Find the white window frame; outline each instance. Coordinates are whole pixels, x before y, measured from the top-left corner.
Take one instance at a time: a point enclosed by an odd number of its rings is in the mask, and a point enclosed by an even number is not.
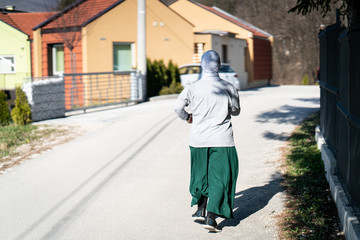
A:
[[[0,59],[12,67],[13,67],[14,70],[12,71],[1,71],[1,68],[0,70],[0,74],[7,74],[16,73],[16,56],[14,55],[0,55]],[[10,57],[13,58],[13,63],[7,59],[5,59]]]
[[[131,67],[132,69],[136,68],[136,61],[135,48],[135,44],[132,42],[113,42],[113,46],[112,51],[114,50],[114,46],[117,45],[130,45],[131,57]],[[118,72],[120,70],[115,70],[113,69],[114,72]],[[114,63],[113,61],[113,65],[114,67]],[[114,54],[114,53],[115,52],[111,53]]]
[[[56,47],[60,47],[59,46],[63,47],[64,55],[64,61],[65,59],[65,49],[63,44],[54,44],[51,46],[52,56],[52,67],[53,75],[57,75],[62,76],[64,74],[65,69],[64,68],[64,71],[56,71]],[[64,67],[65,68],[65,62],[63,63]]]

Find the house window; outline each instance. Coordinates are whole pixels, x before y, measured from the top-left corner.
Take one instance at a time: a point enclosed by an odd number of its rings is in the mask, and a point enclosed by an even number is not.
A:
[[[0,73],[14,73],[16,72],[15,63],[15,56],[13,55],[0,55]]]
[[[48,66],[49,75],[62,75],[64,72],[64,48],[63,44],[52,44],[48,46]]]
[[[205,43],[195,43],[194,46],[194,53],[197,54],[203,54],[204,52],[204,47]]]
[[[227,45],[222,45],[222,62],[224,63],[228,63],[228,50]]]
[[[204,52],[204,47],[205,43],[194,43],[194,47],[193,62],[200,62],[201,60],[201,58]]]
[[[131,71],[133,63],[133,59],[132,52],[133,44],[131,43],[113,43],[113,70],[116,71]]]

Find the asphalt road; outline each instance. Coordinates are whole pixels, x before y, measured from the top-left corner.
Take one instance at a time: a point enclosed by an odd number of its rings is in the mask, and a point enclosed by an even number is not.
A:
[[[233,118],[234,135],[240,162],[240,170],[238,179],[233,220],[217,219],[218,223],[224,230],[220,233],[209,233],[198,223],[194,223],[189,216],[197,209],[190,207],[190,196],[188,192],[189,174],[189,153],[188,142],[190,125],[177,118],[172,108],[175,99],[167,99],[140,104],[133,106],[72,116],[67,118],[45,121],[40,124],[64,124],[87,127],[89,131],[84,135],[36,156],[8,170],[0,175],[0,239],[77,239],[250,239],[277,239],[276,215],[283,210],[284,195],[280,186],[281,174],[279,167],[280,150],[290,133],[301,120],[310,113],[319,110],[319,86],[283,86],[262,88],[240,92],[242,112],[239,117]]]

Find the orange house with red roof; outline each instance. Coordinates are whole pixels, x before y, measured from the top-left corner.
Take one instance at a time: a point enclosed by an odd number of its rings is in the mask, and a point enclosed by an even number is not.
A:
[[[146,7],[146,52],[148,58],[167,61],[172,60],[179,65],[198,62],[203,52],[210,49],[218,51],[223,61],[231,64],[241,79],[246,79],[243,88],[266,85],[272,77],[271,51],[272,45],[272,36],[264,31],[216,7],[209,7],[189,0],[180,0],[167,4],[160,0],[146,0]],[[34,32],[33,55],[33,75],[37,77],[62,74],[63,73],[81,73],[127,71],[137,67],[136,59],[137,23],[137,0],[81,0],[70,6],[33,28]]]
[[[34,76],[40,77],[65,73],[86,73],[99,72],[128,71],[136,67],[137,15],[137,0],[85,0],[79,1],[51,17],[34,28]],[[146,30],[147,34],[147,56],[152,59],[162,59],[166,62],[172,60],[179,64],[189,63],[192,59],[193,43],[193,25],[161,1],[157,0],[147,0]],[[176,25],[177,30],[173,31]]]
[[[81,0],[74,3],[33,28],[34,33],[33,56],[33,73],[34,77],[52,76],[65,74],[65,90],[66,108],[77,107],[90,104],[110,103],[119,97],[124,101],[130,100],[130,77],[122,78],[117,72],[127,72],[137,68],[136,56],[137,32],[137,0]],[[147,36],[146,41],[147,57],[154,60],[162,59],[166,64],[170,59],[179,64],[191,63],[193,47],[193,25],[161,1],[157,0],[147,0],[146,11],[146,28]],[[97,82],[95,74],[106,73],[115,72],[114,77],[100,86]],[[113,91],[115,85],[124,86],[119,94]],[[77,78],[77,73],[84,73],[88,75]],[[112,92],[107,96],[103,97],[102,92]],[[175,32],[174,26],[178,28]]]

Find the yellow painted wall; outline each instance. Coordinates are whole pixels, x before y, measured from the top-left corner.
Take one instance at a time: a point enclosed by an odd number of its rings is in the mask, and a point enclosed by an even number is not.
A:
[[[113,43],[128,43],[132,44],[132,58],[133,62],[132,67],[136,68],[137,14],[137,0],[128,0],[123,2],[89,24],[82,29],[82,68],[84,73],[99,72],[113,72]],[[158,0],[147,0],[146,3],[146,40],[147,38],[146,47],[147,57],[153,60],[163,60],[166,64],[170,60],[179,65],[191,62],[192,58],[194,38],[193,31],[193,25]],[[99,91],[95,90],[91,80],[87,77],[83,77],[83,81],[85,90],[85,104],[93,104],[99,102],[101,97]],[[118,79],[114,79],[108,80],[108,84],[115,84],[115,81],[121,81],[124,86],[124,90],[120,97],[124,99],[130,98],[130,91],[129,78]],[[112,99],[102,100],[101,101],[110,103]]]
[[[195,34],[195,42],[198,43],[205,43],[204,48],[204,52],[209,51],[207,50],[212,50],[212,38],[211,34]]]
[[[34,31],[33,32],[33,42],[32,46],[33,50],[33,65],[34,77],[41,77],[42,75],[42,43],[41,30],[40,28]]]
[[[137,7],[134,0],[125,1],[103,15],[88,25],[84,27],[82,31],[83,35],[83,72],[108,72],[113,71],[113,42],[122,42],[135,43],[136,39],[136,9]]]
[[[249,37],[248,36],[249,31],[234,24],[229,21],[224,19],[209,11],[187,0],[179,0],[169,6],[194,25],[194,32],[197,32],[207,30],[221,30],[236,33],[236,37],[245,39]]]
[[[31,77],[31,64],[30,53],[30,43],[26,34],[7,24],[0,20],[0,31],[1,35],[0,40],[0,55],[6,55],[15,56],[15,73],[0,73],[0,89],[13,89],[17,86],[21,86],[23,82],[25,77]]]
[[[194,42],[193,25],[180,16],[174,11],[162,3],[158,0],[146,0],[147,19],[146,17],[147,25],[147,53],[149,58],[153,59],[163,59],[166,64],[170,60],[172,60],[179,65],[180,65],[192,62],[193,46]]]
[[[82,29],[83,39],[83,72],[100,72],[113,71],[113,43],[117,42],[134,43],[135,54],[133,55],[135,59],[133,67],[136,67],[136,52],[137,30],[137,0],[128,0],[123,2],[88,25]],[[146,0],[147,8],[146,22],[147,40],[146,47],[147,57],[154,60],[158,60],[163,59],[166,64],[170,59],[179,65],[191,62],[192,57],[194,37],[193,32],[193,26],[183,18],[158,0]]]

